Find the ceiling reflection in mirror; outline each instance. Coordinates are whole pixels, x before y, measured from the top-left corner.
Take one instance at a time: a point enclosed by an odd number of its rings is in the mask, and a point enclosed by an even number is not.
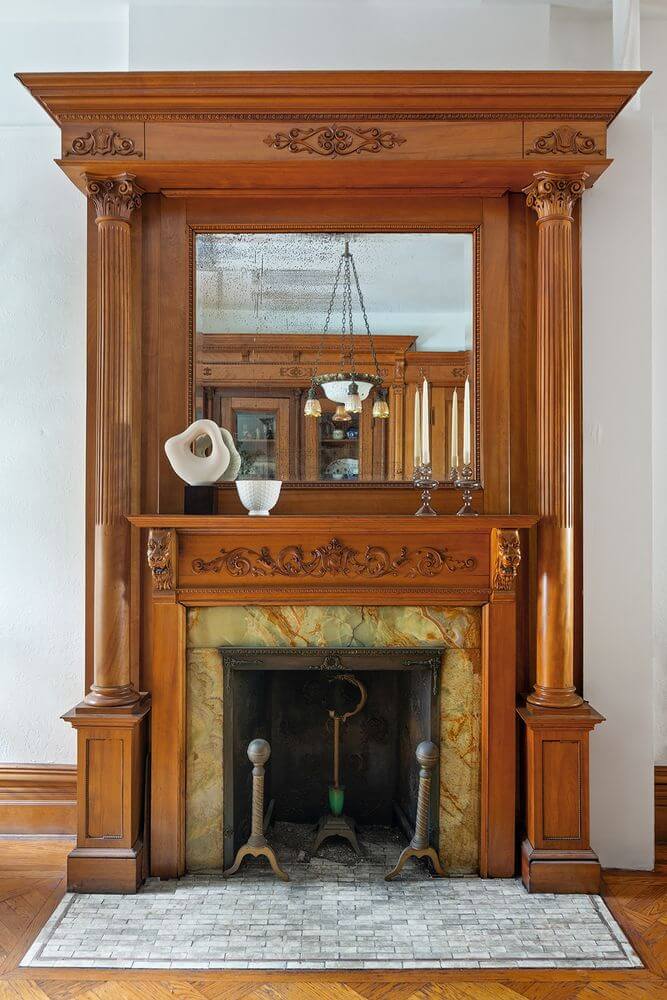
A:
[[[235,233],[207,232],[195,236],[195,416],[212,419],[230,430],[243,460],[238,478],[277,478],[287,482],[370,483],[410,480],[416,462],[415,417],[415,397],[428,379],[428,428],[433,476],[442,481],[452,477],[452,458],[461,457],[464,441],[464,385],[470,378],[470,399],[476,399],[474,352],[475,344],[474,236],[469,233]],[[476,463],[474,426],[471,462]]]

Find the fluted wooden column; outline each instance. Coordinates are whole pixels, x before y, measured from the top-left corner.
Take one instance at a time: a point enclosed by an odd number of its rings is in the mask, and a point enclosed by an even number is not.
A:
[[[583,703],[573,684],[574,632],[574,296],[572,241],[572,208],[585,189],[585,174],[560,175],[541,171],[525,191],[528,205],[537,212],[538,239],[537,328],[539,513],[537,566],[538,580],[536,685],[528,699],[530,703],[548,708],[570,708]]]
[[[108,178],[87,178],[87,193],[94,203],[98,236],[97,293],[97,357],[95,443],[94,644],[93,684],[85,699],[88,704],[99,706],[125,706],[134,704],[140,698],[130,682],[130,529],[125,517],[130,511],[131,449],[131,239],[130,220],[133,209],[140,207],[140,193],[130,173]]]

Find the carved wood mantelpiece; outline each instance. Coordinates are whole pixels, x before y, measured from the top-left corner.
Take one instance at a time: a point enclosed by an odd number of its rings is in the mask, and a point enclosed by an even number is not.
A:
[[[210,605],[481,606],[481,875],[509,876],[516,874],[516,700],[532,685],[531,664],[537,663],[537,688],[522,713],[526,759],[524,877],[531,888],[591,890],[600,868],[587,842],[587,732],[599,718],[581,704],[581,322],[580,223],[575,201],[607,169],[607,128],[648,76],[642,72],[437,72],[103,73],[22,75],[20,79],[61,129],[62,157],[57,164],[92,202],[88,225],[87,540],[87,699],[68,719],[79,726],[79,845],[70,865],[70,887],[131,890],[144,875],[142,837],[147,738],[151,748],[150,875],[172,878],[184,871],[186,608]],[[277,516],[183,517],[183,489],[166,462],[162,444],[189,420],[195,371],[206,393],[222,378],[242,379],[249,348],[232,355],[225,346],[194,359],[189,338],[196,294],[191,277],[192,235],[197,232],[475,232],[475,315],[483,338],[475,363],[476,451],[483,488],[475,494],[477,518],[415,518],[411,486],[359,482],[349,489],[284,488]],[[461,360],[423,353],[415,365],[382,357],[397,427],[409,410],[413,387],[424,375],[442,388],[468,375]],[[269,352],[261,363],[288,394],[313,364],[307,355],[280,357]],[[410,444],[391,436],[395,475],[410,469]],[[457,510],[456,490],[438,492],[439,511]],[[539,219],[534,227],[520,192],[525,188]],[[220,507],[237,502],[230,488],[219,492]],[[442,436],[444,423],[433,406],[433,434]]]
[[[160,777],[152,792],[151,872],[161,877],[173,877],[183,872],[182,764],[185,753],[185,709],[186,607],[259,604],[263,605],[482,606],[483,721],[482,725],[481,874],[506,877],[515,871],[515,808],[516,598],[513,590],[498,592],[494,582],[498,551],[506,551],[505,560],[514,575],[518,567],[519,531],[535,525],[534,516],[505,515],[470,518],[364,515],[345,517],[270,515],[258,527],[256,519],[229,516],[131,515],[132,525],[148,533],[148,560],[151,573],[165,569],[172,582],[172,589],[160,589],[153,575],[152,618],[154,662],[159,664],[152,681],[152,771]],[[257,661],[258,650],[230,651],[236,669]],[[339,667],[333,660],[322,662],[322,669]],[[283,656],[299,655],[297,650],[285,649]],[[422,649],[422,658],[434,654]]]

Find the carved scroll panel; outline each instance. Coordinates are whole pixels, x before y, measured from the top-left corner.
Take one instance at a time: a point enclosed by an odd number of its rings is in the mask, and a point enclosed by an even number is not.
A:
[[[488,583],[489,562],[488,549],[480,535],[456,533],[443,537],[423,536],[408,540],[380,535],[376,537],[330,536],[303,541],[281,536],[265,538],[258,544],[257,536],[235,537],[226,541],[224,536],[182,536],[182,549],[179,560],[179,586],[185,588],[232,588],[239,591],[330,589],[344,591],[346,587],[395,591],[423,586],[456,590],[481,587]]]

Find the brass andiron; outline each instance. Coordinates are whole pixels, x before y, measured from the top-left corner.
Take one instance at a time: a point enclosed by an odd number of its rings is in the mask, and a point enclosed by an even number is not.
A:
[[[480,484],[474,480],[474,474],[471,464],[465,464],[461,470],[460,478],[456,479],[455,486],[462,491],[463,505],[457,512],[457,516],[478,516],[477,512],[472,509],[472,491],[476,490],[481,488]]]
[[[268,843],[264,834],[264,782],[265,766],[271,754],[270,744],[266,740],[256,739],[249,743],[247,751],[248,757],[253,765],[252,813],[251,826],[251,834],[246,844],[239,848],[233,865],[222,873],[224,877],[230,877],[238,871],[244,858],[248,856],[257,857],[262,856],[267,858],[275,875],[283,881],[289,881],[289,875],[279,866],[275,852]]]
[[[416,752],[416,759],[420,766],[418,797],[415,830],[411,842],[402,852],[395,867],[385,876],[385,880],[390,881],[396,878],[400,873],[408,858],[427,858],[431,861],[436,877],[446,877],[437,852],[429,843],[428,822],[430,802],[431,775],[438,759],[438,749],[432,741],[423,741],[418,746]]]
[[[415,467],[413,474],[413,486],[417,489],[421,489],[421,505],[415,513],[415,516],[437,516],[437,513],[431,505],[431,493],[436,490],[439,484],[437,479],[433,477],[432,468],[430,464],[420,464]]]

